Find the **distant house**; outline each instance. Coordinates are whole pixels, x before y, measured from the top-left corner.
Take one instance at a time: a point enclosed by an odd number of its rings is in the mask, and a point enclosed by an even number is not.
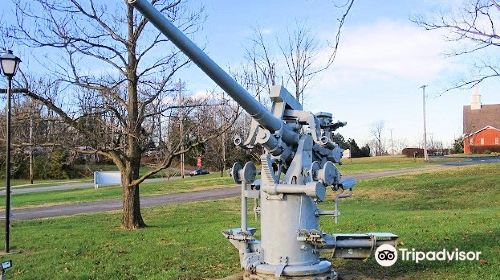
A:
[[[471,99],[471,105],[467,105],[463,107],[463,123],[464,145],[464,153],[484,153],[485,151],[496,152],[500,152],[500,104],[491,104],[485,105],[481,104],[480,95],[477,87],[475,87]]]
[[[424,149],[422,148],[414,148],[408,147],[403,149],[401,153],[406,156],[409,157],[416,157],[423,158],[424,156]],[[441,156],[450,154],[450,149],[428,149],[428,155],[431,156]]]

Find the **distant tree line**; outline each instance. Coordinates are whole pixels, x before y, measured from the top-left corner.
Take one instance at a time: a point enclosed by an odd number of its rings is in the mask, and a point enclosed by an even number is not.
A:
[[[338,144],[341,148],[345,149],[349,149],[351,153],[351,157],[354,158],[364,157],[368,157],[371,155],[370,152],[370,148],[368,144],[360,148],[354,139],[350,138],[346,140],[344,138],[340,133],[335,133],[333,137],[333,141]]]
[[[452,148],[452,152],[456,154],[460,153],[464,153],[464,137],[460,137],[454,140],[453,146]]]

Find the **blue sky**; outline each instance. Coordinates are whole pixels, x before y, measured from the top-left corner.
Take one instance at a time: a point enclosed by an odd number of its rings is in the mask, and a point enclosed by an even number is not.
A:
[[[323,111],[332,112],[337,119],[348,122],[347,126],[338,130],[347,138],[355,138],[360,145],[370,140],[370,128],[376,121],[385,121],[385,139],[389,138],[391,128],[395,141],[402,140],[410,146],[418,145],[422,138],[422,92],[420,86],[427,83],[428,96],[427,111],[429,136],[448,145],[462,133],[462,106],[469,103],[471,90],[457,90],[441,95],[439,94],[456,79],[470,75],[470,65],[472,58],[448,58],[443,53],[455,46],[443,41],[442,34],[426,31],[409,21],[409,17],[416,14],[429,15],[441,10],[459,7],[462,0],[424,0],[386,1],[356,0],[344,27],[337,59],[333,66],[316,78],[306,92],[305,109],[314,112]],[[204,47],[210,56],[225,69],[238,69],[244,62],[244,50],[255,26],[262,29],[266,39],[271,42],[285,35],[287,28],[293,28],[298,20],[308,26],[321,44],[335,37],[339,12],[334,6],[343,0],[265,1],[191,0],[190,4],[194,7],[204,6],[207,18],[203,28],[194,38],[195,42]],[[194,65],[181,72],[182,78],[186,80],[189,92],[196,94],[214,88],[214,84]],[[480,85],[483,103],[500,103],[499,87],[500,81],[491,81]],[[9,18],[8,9],[2,8],[1,14],[4,20]],[[19,50],[26,62],[31,52]],[[491,52],[483,55],[498,58]],[[279,56],[278,51],[273,54]]]
[[[409,145],[419,145],[422,137],[422,94],[421,85],[427,84],[428,101],[427,105],[428,135],[436,140],[441,140],[446,145],[451,144],[454,137],[458,137],[462,131],[462,106],[469,103],[471,90],[457,90],[441,95],[444,89],[461,77],[466,77],[471,74],[469,67],[471,58],[450,58],[443,54],[455,46],[443,40],[443,34],[426,31],[409,21],[409,17],[416,14],[431,15],[437,11],[457,8],[462,1],[381,1],[357,0],[346,22],[337,59],[332,68],[318,76],[306,93],[305,109],[312,111],[330,111],[337,118],[349,124],[339,131],[346,137],[354,137],[358,142],[365,143],[370,139],[370,128],[374,122],[384,121],[387,129],[384,137],[389,138],[391,128],[395,140],[403,140]],[[338,12],[333,5],[335,1],[231,1],[214,0],[195,2],[193,4],[203,3],[208,16],[203,32],[194,39],[205,43],[207,52],[218,63],[226,67],[236,68],[243,62],[244,50],[255,26],[261,27],[270,42],[285,34],[287,26],[293,27],[296,21],[304,22],[309,26],[320,42],[331,38],[335,35]],[[500,103],[499,81],[490,81],[480,86],[483,103]],[[192,92],[199,92],[211,87],[211,82],[192,66],[188,71],[192,80],[189,87]]]

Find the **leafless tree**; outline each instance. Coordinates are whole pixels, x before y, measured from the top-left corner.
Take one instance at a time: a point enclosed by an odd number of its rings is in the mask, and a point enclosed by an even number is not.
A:
[[[315,76],[319,73],[329,68],[333,63],[336,57],[340,42],[342,28],[355,0],[347,0],[349,1],[335,7],[343,11],[341,16],[338,20],[338,24],[334,42],[328,42],[326,59],[320,56],[320,45],[315,37],[309,28],[302,24],[298,24],[293,31],[287,30],[287,38],[283,40],[276,39],[276,44],[279,48],[281,57],[284,61],[286,66],[284,69],[278,69],[279,64],[278,60],[280,56],[276,56],[272,54],[272,46],[264,37],[260,29],[256,29],[249,48],[247,50],[247,56],[255,83],[260,84],[269,92],[270,86],[275,85],[278,77],[284,77],[293,84],[295,97],[303,102],[304,91]]]
[[[373,141],[372,141],[374,148],[375,155],[378,156],[383,155],[385,151],[383,140],[383,134],[385,126],[385,125],[384,121],[378,121],[374,123],[373,124],[370,130],[370,133],[373,138]]]
[[[45,92],[34,90],[27,84],[26,95],[44,104],[83,138],[91,140],[95,139],[94,144],[79,152],[96,154],[111,159],[121,172],[123,205],[122,228],[130,229],[145,227],[140,208],[139,185],[147,178],[167,168],[176,157],[216,136],[225,128],[213,127],[208,134],[186,141],[183,137],[169,149],[165,149],[161,162],[143,176],[139,174],[141,159],[150,142],[153,119],[172,109],[172,104],[157,102],[176,91],[175,74],[190,62],[143,17],[122,1],[117,2],[37,0],[14,0],[17,23],[3,28],[1,34],[30,48],[47,49],[57,56],[48,55],[43,63],[54,78],[54,85],[60,86],[57,99],[47,97]],[[184,32],[190,34],[197,31],[203,16],[202,10],[189,11],[182,0],[153,0],[152,3]]]
[[[430,133],[429,138],[427,144],[427,148],[430,150],[441,150],[445,147],[444,146],[442,142],[442,141],[435,139],[433,135],[431,134]],[[423,143],[421,143],[421,146],[423,146]]]
[[[269,94],[272,86],[276,85],[277,74],[276,73],[276,62],[272,56],[272,54],[261,30],[255,27],[253,36],[251,39],[251,46],[246,49],[246,57],[248,64],[244,69],[240,79],[246,87],[253,92],[254,92],[258,100],[261,101],[263,92]]]
[[[427,30],[441,30],[445,32],[445,40],[460,43],[461,48],[448,54],[452,56],[457,56],[479,54],[486,50],[492,50],[497,53],[496,47],[500,47],[500,36],[497,32],[498,19],[500,15],[500,4],[495,0],[468,0],[458,13],[441,13],[432,18],[425,18],[419,15],[411,20]],[[500,70],[498,62],[498,56],[488,60],[483,57],[476,61],[473,66],[476,72],[474,78],[460,80],[445,91],[461,88],[471,88],[480,83],[486,80],[500,77]]]
[[[52,178],[52,174],[44,174],[39,168],[35,168],[35,155],[43,155],[50,158],[53,151],[67,148],[73,138],[68,135],[68,126],[61,121],[58,117],[55,117],[52,111],[41,103],[26,97],[22,95],[19,88],[14,88],[14,92],[12,95],[12,125],[11,129],[13,153],[13,176],[17,176],[25,178],[29,178],[32,184],[35,177]],[[0,145],[5,145],[5,112],[0,112]],[[31,80],[32,87],[38,89],[44,87],[42,80]],[[29,79],[22,72],[17,74],[25,79]],[[46,91],[46,96],[53,96],[51,91]],[[0,149],[0,154],[3,158],[5,149]],[[0,93],[5,93],[6,89],[1,88]],[[6,95],[1,96],[2,102]]]
[[[402,150],[405,148],[409,147],[408,144],[408,142],[406,138],[399,138],[394,140],[395,144],[396,154],[401,154]]]
[[[312,79],[314,75],[328,68],[331,64],[336,53],[336,48],[331,58],[325,66],[319,69],[314,69],[315,56],[317,56],[318,50],[318,45],[315,39],[311,34],[310,30],[300,24],[292,33],[288,29],[287,33],[288,37],[285,43],[280,43],[279,46],[287,67],[287,78],[293,82],[295,95],[299,101],[302,96],[302,104],[304,90]]]

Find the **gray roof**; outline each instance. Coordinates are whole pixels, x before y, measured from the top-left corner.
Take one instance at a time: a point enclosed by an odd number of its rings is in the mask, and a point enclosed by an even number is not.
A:
[[[475,110],[471,110],[469,105],[463,106],[463,134],[469,134],[475,132],[487,126],[491,126],[500,129],[500,104],[490,104],[486,105],[482,105],[481,109]]]

